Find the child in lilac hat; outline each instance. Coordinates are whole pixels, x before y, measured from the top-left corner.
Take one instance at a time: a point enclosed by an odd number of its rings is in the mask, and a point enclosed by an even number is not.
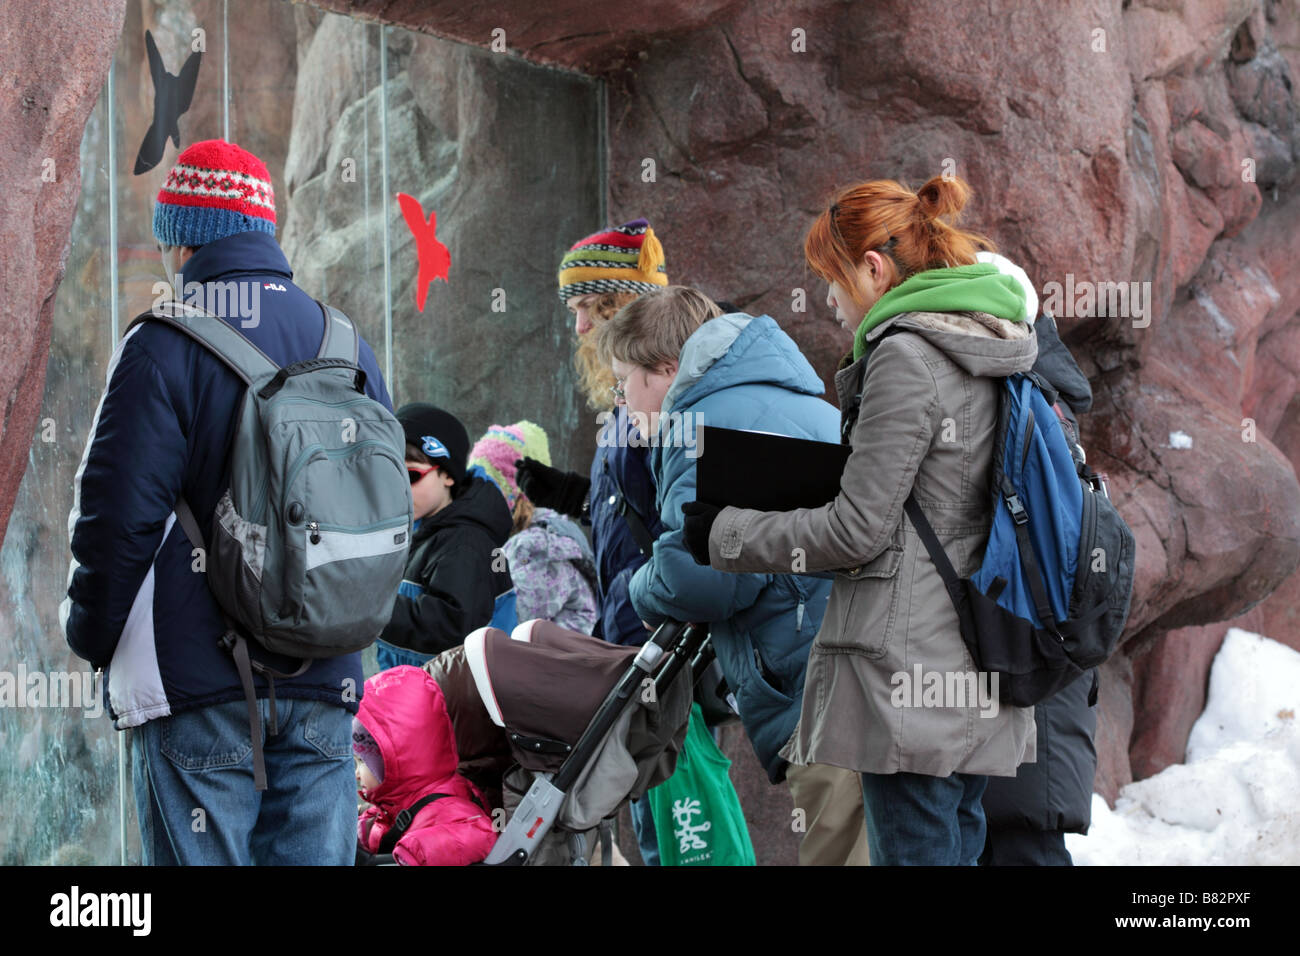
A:
[[[585,535],[573,521],[551,509],[535,507],[517,484],[516,462],[526,457],[550,464],[549,444],[545,431],[533,422],[523,421],[504,426],[493,424],[470,451],[469,471],[485,475],[500,489],[513,516],[513,531],[503,548],[515,590],[515,605],[518,622],[539,618],[590,635],[598,618],[595,560]]]
[[[359,791],[375,789],[382,781],[384,776],[383,757],[377,742],[355,715],[352,722],[352,748],[356,764],[355,771]]]

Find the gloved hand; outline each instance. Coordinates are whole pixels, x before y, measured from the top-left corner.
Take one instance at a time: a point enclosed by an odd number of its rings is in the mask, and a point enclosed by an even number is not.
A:
[[[554,510],[575,518],[582,518],[583,504],[589,494],[590,479],[574,472],[566,472],[548,466],[531,457],[515,461],[517,482],[522,492],[534,505]]]
[[[698,501],[683,502],[682,511],[684,517],[683,540],[687,549],[698,564],[709,566],[709,538],[712,526],[721,509],[713,505]]]

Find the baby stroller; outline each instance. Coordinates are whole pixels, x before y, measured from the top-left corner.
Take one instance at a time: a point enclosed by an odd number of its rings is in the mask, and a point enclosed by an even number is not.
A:
[[[637,798],[672,775],[686,732],[695,680],[710,660],[706,627],[665,622],[642,648],[613,645],[539,619],[521,624],[510,634],[490,626],[469,634],[463,646],[440,654],[424,666],[443,691],[456,740],[461,770],[486,796],[499,834],[486,865],[587,865],[599,840],[602,864],[612,863],[612,820],[625,800]],[[383,856],[365,862],[388,862]]]

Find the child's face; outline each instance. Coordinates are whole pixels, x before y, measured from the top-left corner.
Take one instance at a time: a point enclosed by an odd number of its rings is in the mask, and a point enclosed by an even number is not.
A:
[[[420,478],[412,484],[413,512],[415,519],[438,513],[451,502],[451,487],[455,480],[438,467],[408,460],[406,464],[409,472],[423,472]]]
[[[354,755],[355,778],[357,783],[358,791],[368,791],[373,789],[379,785],[380,781],[376,779],[364,762],[359,756]]]

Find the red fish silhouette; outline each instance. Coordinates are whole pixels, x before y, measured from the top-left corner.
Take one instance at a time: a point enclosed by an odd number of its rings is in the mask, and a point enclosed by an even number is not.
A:
[[[418,200],[407,194],[398,193],[397,197],[403,216],[417,244],[418,264],[418,274],[416,290],[416,302],[418,310],[422,312],[426,302],[429,283],[436,279],[448,280],[448,272],[451,260],[447,247],[436,238],[437,212],[431,211],[426,223],[422,207]]]

